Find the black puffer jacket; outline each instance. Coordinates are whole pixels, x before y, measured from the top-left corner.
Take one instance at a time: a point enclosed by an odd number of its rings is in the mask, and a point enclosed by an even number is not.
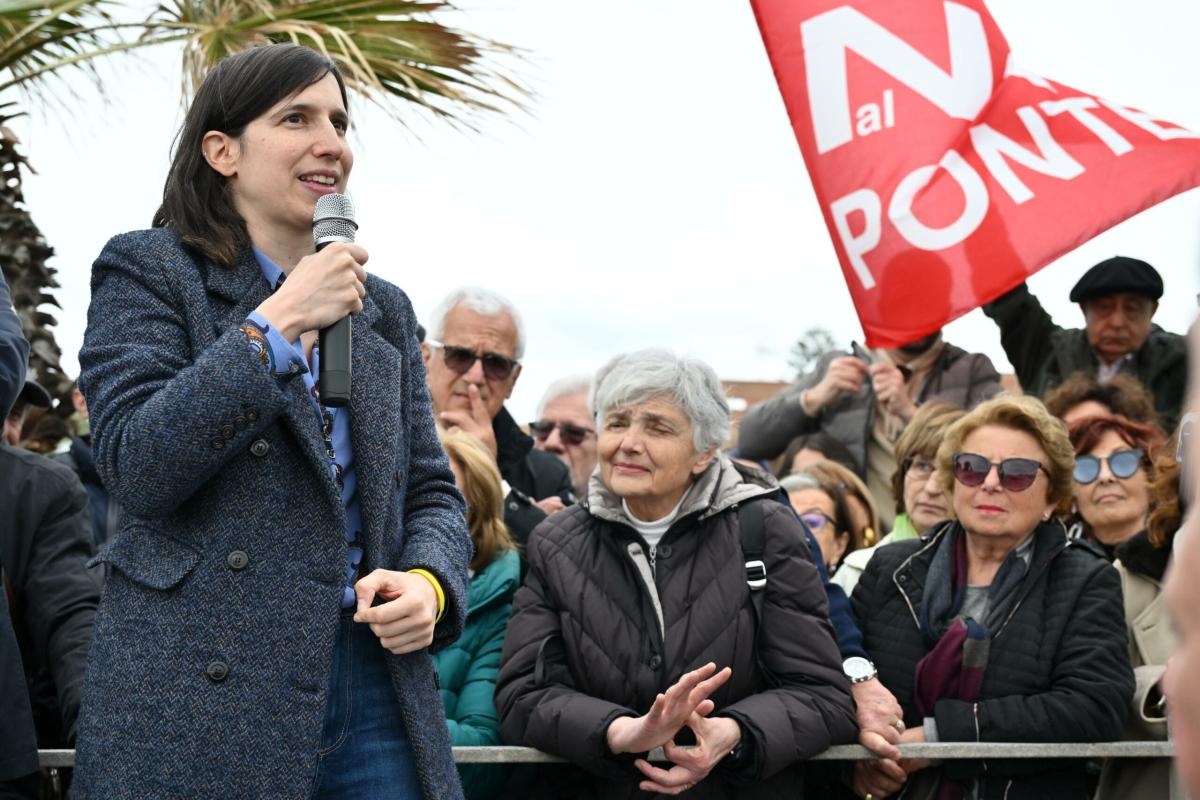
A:
[[[1118,740],[1135,685],[1129,661],[1120,583],[1116,570],[1088,545],[1067,539],[1063,525],[1055,522],[1039,525],[1027,576],[1019,591],[1019,604],[999,631],[994,630],[979,703],[945,699],[936,704],[934,714],[940,741],[1037,742],[1100,742]],[[923,589],[935,548],[953,523],[946,523],[919,539],[894,543],[877,550],[852,595],[852,606],[864,633],[864,644],[884,683],[905,709],[905,722],[910,728],[923,724],[913,701],[915,666],[928,650],[919,626]],[[1068,800],[1088,797],[1082,760],[998,759],[987,761],[945,761],[946,773],[959,780],[979,779],[981,800],[1004,798]]]
[[[732,678],[713,695],[717,714],[739,721],[752,754],[740,771],[719,767],[684,796],[698,798],[801,798],[801,759],[856,737],[854,707],[828,614],[826,597],[796,516],[786,507],[760,497],[773,490],[747,481],[724,457],[704,472],[685,500],[679,516],[657,546],[652,568],[646,543],[627,522],[618,499],[593,477],[588,500],[550,517],[534,533],[528,545],[529,578],[516,595],[506,638],[496,694],[503,740],[559,754],[592,774],[577,775],[569,796],[615,798],[647,796],[636,788],[641,775],[627,758],[612,756],[605,741],[608,724],[618,716],[646,714],[656,697],[685,673],[710,661],[732,668]],[[749,501],[763,503],[767,584],[758,642],[761,664],[755,657],[755,617],[747,586],[738,525],[738,504]],[[779,677],[781,686],[768,690],[761,667]]]

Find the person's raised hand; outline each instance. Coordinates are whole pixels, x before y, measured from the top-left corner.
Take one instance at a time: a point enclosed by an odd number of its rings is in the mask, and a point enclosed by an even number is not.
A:
[[[888,412],[909,421],[918,409],[908,394],[905,375],[899,368],[892,364],[883,361],[870,366],[869,371],[876,400],[880,407]]]
[[[900,741],[903,731],[903,711],[897,700],[877,677],[851,685],[856,707],[856,716],[860,731],[859,744],[880,756],[897,761],[900,757],[900,751],[895,745]]]
[[[707,777],[711,771],[741,740],[741,730],[739,724],[733,719],[722,717],[713,718],[693,713],[685,723],[695,733],[696,745],[688,747],[676,746],[672,740],[664,744],[664,755],[673,763],[669,769],[659,768],[642,759],[635,760],[635,765],[647,778],[638,785],[642,791],[658,794],[673,795],[686,791]]]
[[[364,266],[369,258],[366,250],[355,244],[336,242],[301,259],[290,273],[281,288],[265,300],[257,309],[289,342],[295,341],[302,333],[327,327],[342,318],[362,311],[366,277]]]
[[[552,495],[536,502],[534,504],[548,516],[553,514],[565,508],[565,504],[559,496]]]
[[[658,694],[649,712],[641,717],[618,717],[607,727],[606,738],[610,751],[616,754],[628,752],[645,752],[669,742],[694,713],[704,717],[715,707],[709,696],[728,680],[733,671],[727,667],[717,672],[715,664],[710,662],[684,675],[664,693]]]
[[[804,403],[813,414],[820,412],[823,408],[832,402],[843,392],[857,392],[862,386],[868,371],[867,365],[857,357],[849,356],[842,356],[832,360],[820,381],[803,394]]]
[[[469,409],[454,409],[443,411],[438,415],[438,421],[444,429],[459,429],[477,439],[488,450],[494,461],[498,456],[498,448],[492,424],[492,417],[482,398],[478,385],[469,382],[467,389]]]
[[[354,587],[357,603],[354,621],[368,624],[385,648],[396,654],[414,652],[432,644],[437,615],[437,595],[430,581],[420,574],[377,569],[355,583]],[[383,598],[386,602],[373,606],[376,596]]]

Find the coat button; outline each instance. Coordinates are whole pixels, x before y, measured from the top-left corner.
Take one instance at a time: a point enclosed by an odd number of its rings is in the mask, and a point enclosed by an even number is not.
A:
[[[249,408],[245,413],[245,418],[251,422],[257,421],[258,416],[258,411],[254,408]]]
[[[223,681],[227,677],[229,670],[228,666],[223,662],[218,660],[214,660],[207,665],[206,670],[206,674],[208,678],[215,682]]]
[[[244,416],[240,415],[235,417],[234,424],[235,428],[239,431],[244,430],[248,423],[248,419]]]
[[[508,506],[511,511],[516,511],[520,508],[519,504],[515,501],[510,501]]]
[[[235,434],[235,430],[233,426],[227,424],[221,428],[221,432],[223,437],[227,439],[231,439]]]
[[[217,450],[222,449],[225,445],[225,441],[220,437],[216,437],[211,440],[211,445],[212,449]]]
[[[655,670],[659,669],[662,665],[662,659],[657,653],[650,658],[649,663],[650,668]]]
[[[249,561],[248,556],[244,551],[236,550],[230,553],[227,557],[227,563],[230,568],[236,571],[242,570],[247,566]]]
[[[251,454],[260,458],[265,456],[270,451],[270,444],[264,439],[258,439],[252,443],[250,450]]]
[[[656,558],[669,559],[672,553],[672,549],[670,545],[661,545],[656,550]]]

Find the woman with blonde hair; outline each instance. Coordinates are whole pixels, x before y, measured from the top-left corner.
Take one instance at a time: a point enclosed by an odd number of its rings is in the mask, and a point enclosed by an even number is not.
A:
[[[499,723],[493,697],[507,622],[511,612],[512,599],[519,585],[519,557],[504,521],[503,492],[499,470],[480,442],[462,431],[439,431],[439,438],[448,455],[455,482],[467,501],[467,522],[475,552],[470,564],[467,619],[462,638],[433,656],[440,683],[440,689],[453,746],[491,746],[500,744]],[[501,766],[472,765],[459,767],[466,798],[494,797],[504,785],[508,770]]]
[[[873,547],[867,547],[848,555],[834,580],[849,594],[853,592],[859,578],[877,548],[892,542],[915,538],[939,522],[954,518],[953,509],[936,473],[936,452],[949,427],[967,412],[948,401],[934,401],[921,406],[895,444],[897,467],[892,479],[896,514],[892,531]]]
[[[1093,548],[1070,539],[1057,517],[1071,505],[1074,453],[1064,425],[1032,397],[1000,397],[979,405],[949,428],[936,453],[936,474],[952,504],[955,519],[936,526],[920,538],[892,543],[874,553],[851,599],[878,676],[904,708],[900,742],[1104,742],[1119,737],[1135,685],[1127,648],[1119,575]],[[1080,760],[1020,759],[933,764],[923,759],[858,761],[852,783],[857,796],[887,797],[903,789],[906,797],[991,799],[1044,797],[1083,800],[1089,796],[1085,763]]]

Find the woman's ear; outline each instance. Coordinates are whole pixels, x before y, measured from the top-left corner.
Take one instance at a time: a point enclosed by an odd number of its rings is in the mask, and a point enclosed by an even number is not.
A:
[[[712,462],[717,452],[716,446],[710,448],[700,455],[697,461],[691,469],[692,475],[698,475],[705,471]]]
[[[240,154],[240,144],[237,139],[219,131],[209,131],[204,136],[201,144],[202,152],[208,165],[224,177],[229,178],[236,175],[238,158]]]

